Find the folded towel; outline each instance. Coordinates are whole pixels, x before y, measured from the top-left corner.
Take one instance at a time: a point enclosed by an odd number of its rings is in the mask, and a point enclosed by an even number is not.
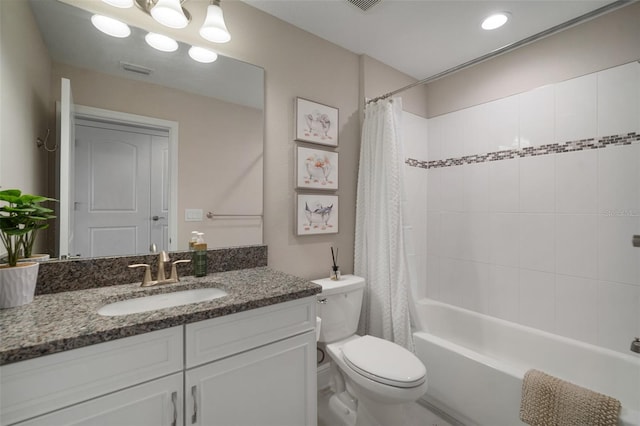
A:
[[[570,383],[536,370],[529,370],[525,375],[523,382],[520,412],[520,419],[527,424],[534,426],[616,426],[621,405],[618,400],[610,397]]]

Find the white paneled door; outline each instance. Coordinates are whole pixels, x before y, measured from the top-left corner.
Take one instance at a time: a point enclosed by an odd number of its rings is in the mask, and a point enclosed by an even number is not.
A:
[[[168,135],[162,132],[131,126],[115,125],[85,120],[76,123],[75,182],[76,186],[74,238],[76,254],[86,257],[147,253],[151,244],[155,244],[158,250],[166,250],[168,246]]]

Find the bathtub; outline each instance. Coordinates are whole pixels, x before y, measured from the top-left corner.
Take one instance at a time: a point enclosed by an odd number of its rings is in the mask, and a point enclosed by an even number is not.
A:
[[[620,426],[640,426],[640,355],[621,353],[491,317],[429,299],[421,299],[415,303],[421,330],[414,332],[416,354],[427,367],[428,390],[423,402],[463,424],[490,426],[511,426],[521,424],[519,414],[522,380],[526,371],[534,368],[584,387],[617,398],[622,405]]]

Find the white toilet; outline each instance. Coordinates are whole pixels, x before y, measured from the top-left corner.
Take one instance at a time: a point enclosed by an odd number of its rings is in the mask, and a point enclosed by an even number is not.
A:
[[[331,359],[331,380],[333,393],[329,403],[331,411],[342,421],[344,426],[398,426],[405,425],[405,405],[414,402],[427,391],[426,368],[414,354],[393,342],[371,336],[360,336],[355,334],[358,326],[365,282],[363,278],[351,275],[344,275],[341,280],[320,279],[312,282],[322,286],[323,290],[317,297],[318,303],[317,315],[321,318],[321,325],[319,341],[327,344],[326,349]]]

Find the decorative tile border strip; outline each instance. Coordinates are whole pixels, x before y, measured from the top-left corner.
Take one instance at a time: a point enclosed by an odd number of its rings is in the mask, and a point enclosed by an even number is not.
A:
[[[507,150],[482,154],[445,159],[446,160],[425,161],[409,158],[405,159],[406,164],[412,167],[430,169],[488,162],[518,158],[587,150],[590,149],[599,149],[611,146],[629,145],[635,142],[640,142],[640,135],[635,132],[631,132],[626,134],[606,136],[599,138],[593,138],[543,145],[536,147],[527,147],[520,149]]]

